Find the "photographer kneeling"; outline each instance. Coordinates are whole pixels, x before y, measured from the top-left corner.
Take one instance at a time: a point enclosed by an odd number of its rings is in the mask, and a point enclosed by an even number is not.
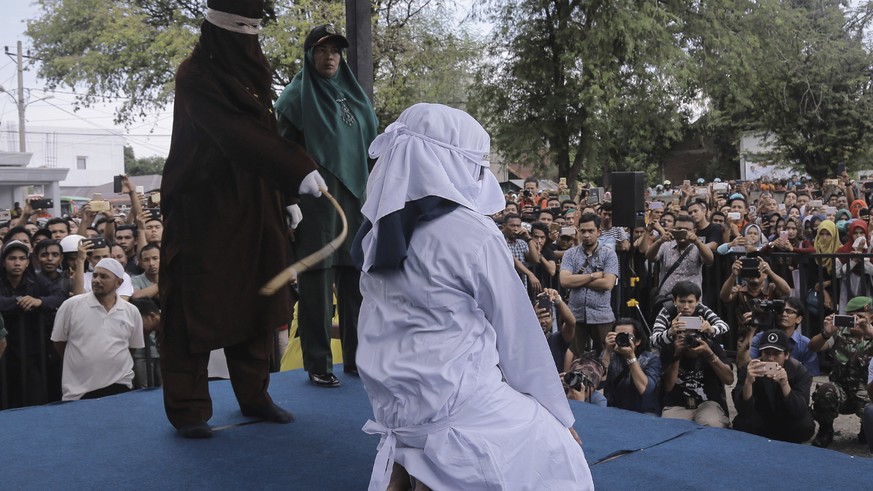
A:
[[[699,330],[711,338],[727,333],[729,328],[726,322],[716,315],[714,311],[700,302],[701,290],[697,284],[689,281],[682,281],[675,284],[671,291],[673,305],[668,304],[659,311],[654,324],[651,342],[652,346],[658,349],[662,349],[673,343],[676,323],[680,316],[701,318]]]
[[[591,403],[601,407],[607,407],[607,400],[597,389],[600,385],[604,375],[605,367],[592,353],[584,353],[583,355],[573,360],[570,369],[565,373],[560,374],[562,384],[568,399],[583,402]]]
[[[747,366],[739,368],[737,383],[732,395],[738,413],[733,422],[734,429],[776,440],[797,443],[801,443],[810,439],[815,431],[815,425],[809,405],[812,377],[803,364],[790,357],[791,350],[790,339],[782,329],[773,329],[763,333],[761,338],[760,359],[752,359]]]
[[[669,343],[661,349],[661,363],[663,368],[662,383],[664,394],[664,405],[662,417],[691,420],[701,425],[715,427],[727,427],[729,422],[725,391],[725,387],[733,382],[734,375],[721,346],[713,340],[714,330],[705,319],[688,315],[696,311],[690,309],[692,302],[681,302],[689,297],[695,299],[692,295],[676,295],[681,284],[673,289],[680,315],[672,320],[670,329],[664,332],[663,341]]]
[[[802,301],[792,296],[783,301],[784,305],[780,306],[779,301],[759,302],[754,306],[756,311],[750,319],[757,325],[772,326],[773,322],[768,321],[771,316],[775,316],[775,328],[782,330],[788,336],[791,358],[801,363],[813,377],[820,374],[820,365],[817,353],[809,348],[810,339],[800,333],[805,309]],[[751,358],[758,358],[760,354],[760,345],[762,341],[763,333],[758,333],[752,338],[750,352]],[[742,365],[738,359],[738,365]]]
[[[634,319],[624,318],[618,321],[612,332],[608,333],[606,339],[606,347],[602,355],[603,364],[607,367],[607,376],[604,391],[609,406],[643,413],[660,414],[660,407],[658,400],[657,386],[660,378],[661,365],[659,357],[650,351],[647,337],[640,322]]]

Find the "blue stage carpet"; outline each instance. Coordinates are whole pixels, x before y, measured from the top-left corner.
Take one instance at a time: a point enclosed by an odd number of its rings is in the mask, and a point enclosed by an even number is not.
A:
[[[215,414],[210,423],[218,429],[212,440],[187,440],[177,437],[164,416],[160,389],[139,391],[95,401],[84,401],[0,412],[0,489],[240,489],[351,490],[366,489],[379,438],[359,431],[372,412],[362,385],[356,377],[342,377],[343,388],[329,389],[312,387],[302,369],[273,375],[271,392],[276,402],[296,415],[296,421],[288,426],[253,421],[241,416],[228,381],[211,382]],[[692,423],[573,403],[579,431],[597,489],[828,489],[871,488],[873,460],[807,446],[779,443],[733,431],[702,428]]]

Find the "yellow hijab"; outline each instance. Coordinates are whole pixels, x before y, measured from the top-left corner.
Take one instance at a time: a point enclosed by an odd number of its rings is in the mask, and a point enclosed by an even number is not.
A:
[[[817,253],[826,254],[834,254],[840,246],[839,236],[836,224],[830,220],[822,221],[817,230],[814,242],[814,246]],[[819,260],[827,273],[831,274],[833,261],[831,258],[824,258]],[[822,236],[822,230],[827,230],[830,234],[830,238]]]

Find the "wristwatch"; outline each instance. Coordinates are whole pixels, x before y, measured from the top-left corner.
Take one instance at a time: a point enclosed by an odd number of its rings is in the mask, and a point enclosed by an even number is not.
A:
[[[628,359],[627,362],[628,365],[631,365],[638,362],[638,360],[635,356],[634,358]]]

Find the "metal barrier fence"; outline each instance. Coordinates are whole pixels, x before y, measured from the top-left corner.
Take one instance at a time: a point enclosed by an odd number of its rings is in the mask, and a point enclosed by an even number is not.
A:
[[[0,409],[52,402],[60,399],[60,371],[57,369],[57,377],[53,377],[57,357],[53,357],[51,352],[45,349],[49,344],[50,329],[51,323],[46,314],[39,312],[29,313],[17,312],[12,314],[7,313],[4,317],[8,334],[6,351],[0,362]],[[57,398],[53,392],[54,384],[57,388]]]
[[[43,313],[33,316],[18,315],[14,326],[7,322],[11,340],[4,355],[0,360],[0,409],[51,402],[60,400],[61,362],[49,339],[53,317]],[[774,252],[756,255],[768,262],[774,271],[790,283],[804,304],[808,290],[826,277],[836,279],[837,258],[872,258],[873,254],[808,254]],[[715,255],[714,265],[705,267],[703,303],[711,308],[732,327],[721,341],[728,351],[736,351],[737,333],[735,306],[721,301],[719,294],[721,287],[730,274],[731,266],[736,258],[746,254]],[[652,273],[651,269],[639,271],[629,265],[634,257],[633,252],[623,252],[618,254],[621,268],[619,282],[612,295],[612,305],[617,317],[640,317],[641,313],[636,307],[628,306],[628,300],[636,299],[642,308],[646,306],[649,293],[654,283],[645,279]],[[157,364],[159,360],[154,357],[154,341],[151,336],[145,336],[146,381],[141,387],[159,387]],[[822,317],[807,314],[803,316],[802,333],[809,338],[821,331]],[[839,302],[841,281],[832,281],[828,290],[836,308]],[[278,371],[281,358],[276,339],[276,349],[271,364],[271,371]],[[822,264],[824,259],[831,259],[830,269],[826,271]],[[793,268],[799,270],[796,286],[791,273]],[[33,331],[27,327],[35,323],[43,328]],[[648,322],[652,317],[646,312],[641,312]],[[36,341],[28,341],[28,336],[37,335]],[[28,343],[35,343],[37,350]]]
[[[28,313],[16,312],[3,316],[8,318],[6,325],[8,333],[6,353],[0,358],[0,410],[11,408],[45,404],[61,400],[61,387],[62,361],[50,339],[54,315],[41,312]],[[160,380],[158,352],[154,336],[148,335],[144,337],[145,348],[134,359],[134,365],[141,364],[144,369],[136,369],[139,373],[135,383],[135,388],[160,387]],[[276,373],[279,369],[281,355],[278,351],[278,339],[276,339],[274,355],[270,361],[271,371]]]

